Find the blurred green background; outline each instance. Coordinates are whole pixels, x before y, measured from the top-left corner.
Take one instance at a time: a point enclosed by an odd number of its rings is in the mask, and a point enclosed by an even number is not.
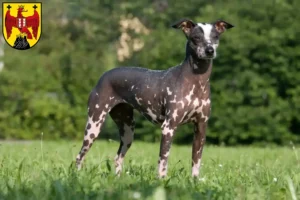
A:
[[[82,139],[87,116],[86,109],[88,95],[102,74],[106,71],[118,66],[138,66],[154,69],[165,69],[178,64],[184,59],[186,39],[181,31],[172,29],[170,25],[181,18],[186,17],[198,22],[212,22],[218,19],[222,19],[236,26],[222,35],[218,52],[218,58],[215,60],[211,79],[212,101],[212,112],[207,133],[207,141],[212,144],[229,145],[255,144],[259,145],[300,143],[300,25],[300,0],[254,0],[250,1],[198,0],[183,1],[157,0],[120,1],[114,0],[48,0],[43,2],[42,25],[42,36],[37,45],[29,51],[18,51],[11,48],[2,39],[1,43],[0,88],[0,139],[40,139],[42,131],[45,140],[68,139]],[[155,126],[136,113],[137,124],[135,138],[151,142],[159,141],[161,132],[159,126]],[[184,125],[178,131],[175,138],[176,143],[190,143],[193,137],[193,125]],[[117,129],[109,116],[99,138],[104,139],[118,139]]]

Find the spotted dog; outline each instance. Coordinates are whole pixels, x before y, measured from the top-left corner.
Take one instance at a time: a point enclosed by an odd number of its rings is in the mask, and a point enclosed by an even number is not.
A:
[[[113,69],[105,73],[100,79],[90,94],[88,102],[88,116],[82,148],[77,157],[76,162],[78,169],[80,169],[85,156],[98,136],[100,132],[106,117],[109,114],[118,127],[120,136],[120,145],[115,158],[116,173],[119,175],[122,169],[122,163],[125,156],[133,141],[135,123],[133,113],[134,108],[144,115],[151,122],[161,125],[162,133],[158,165],[158,171],[159,177],[165,177],[167,174],[167,164],[173,137],[178,126],[190,122],[194,123],[194,136],[192,148],[192,176],[197,177],[199,174],[200,165],[206,132],[207,122],[209,118],[211,107],[209,78],[212,70],[212,61],[216,56],[216,52],[219,42],[219,37],[226,30],[234,26],[222,20],[219,20],[213,23],[196,23],[187,19],[182,19],[171,27],[182,30],[187,39],[185,60],[179,65],[165,70],[151,70],[143,68],[133,67],[123,67]]]

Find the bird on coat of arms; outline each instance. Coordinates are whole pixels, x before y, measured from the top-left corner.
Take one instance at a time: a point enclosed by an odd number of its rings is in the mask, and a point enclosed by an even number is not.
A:
[[[16,17],[12,16],[10,12],[10,6],[9,4],[5,17],[5,24],[7,36],[7,39],[9,39],[12,33],[12,29],[13,27],[17,28],[20,32],[20,34],[26,34],[27,38],[29,39],[33,39],[33,35],[36,40],[38,36],[38,29],[40,25],[40,18],[39,14],[36,10],[37,6],[36,5],[32,8],[34,8],[34,14],[31,16],[24,17],[22,13],[24,12],[28,12],[28,10],[25,10],[23,5],[20,5],[18,8]],[[32,28],[32,34],[29,29],[29,28]]]

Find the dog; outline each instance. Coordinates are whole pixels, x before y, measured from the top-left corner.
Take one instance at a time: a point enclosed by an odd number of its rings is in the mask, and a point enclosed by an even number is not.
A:
[[[189,19],[182,19],[171,26],[176,29],[181,29],[187,38],[185,59],[180,65],[164,70],[152,70],[136,67],[125,67],[115,68],[103,74],[96,85],[91,92],[88,101],[88,116],[82,148],[76,158],[76,167],[80,169],[85,156],[98,136],[108,113],[116,124],[119,130],[120,138],[120,145],[115,160],[116,174],[120,175],[124,158],[133,141],[135,123],[133,114],[134,108],[142,114],[152,123],[161,125],[162,133],[158,165],[158,175],[160,179],[167,175],[168,159],[173,137],[178,126],[190,122],[194,123],[194,135],[192,149],[192,176],[195,177],[199,176],[200,165],[202,156],[203,147],[205,142],[207,123],[211,112],[210,87],[209,78],[211,74],[213,60],[216,56],[216,52],[221,34],[234,26],[222,20],[218,20],[213,23],[195,23]]]

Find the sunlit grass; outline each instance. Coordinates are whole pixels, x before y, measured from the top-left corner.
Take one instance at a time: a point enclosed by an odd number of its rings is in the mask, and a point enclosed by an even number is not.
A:
[[[300,165],[298,157],[298,148],[279,147],[267,148],[241,147],[233,148],[206,146],[204,152],[200,177],[196,179],[191,178],[191,146],[172,146],[169,164],[168,177],[163,180],[157,179],[157,165],[159,144],[153,144],[134,142],[126,157],[123,172],[120,178],[115,176],[113,159],[119,146],[117,142],[96,141],[86,158],[82,171],[77,171],[72,164],[81,146],[81,142],[53,142],[29,141],[27,142],[0,142],[0,199],[173,199],[279,199],[294,199],[299,197],[300,175]]]

